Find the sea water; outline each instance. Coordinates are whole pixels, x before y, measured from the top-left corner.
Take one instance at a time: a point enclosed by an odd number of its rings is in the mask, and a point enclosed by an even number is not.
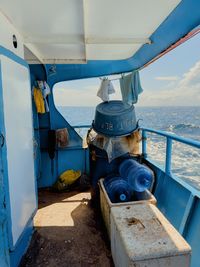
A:
[[[139,124],[144,127],[167,131],[183,137],[194,139],[200,141],[200,107],[136,107],[136,113],[137,119],[140,119]],[[182,144],[178,142],[173,142],[172,165],[172,173],[185,180],[199,189],[200,189],[200,150],[187,145]],[[61,113],[71,125],[91,125],[95,112],[95,107],[58,107],[58,109]],[[165,143],[165,138],[154,134],[148,134],[147,149],[148,157],[162,167],[164,167],[166,146]],[[78,133],[82,136],[87,133],[87,129],[77,129]]]

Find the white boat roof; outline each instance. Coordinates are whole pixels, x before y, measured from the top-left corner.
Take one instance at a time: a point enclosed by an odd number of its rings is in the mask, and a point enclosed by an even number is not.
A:
[[[37,63],[39,61],[45,64],[85,63],[90,60],[118,60],[130,58],[145,44],[152,45],[151,36],[181,1],[179,0],[81,0],[37,0],[33,1],[21,0],[16,1],[12,0],[0,0],[0,7],[1,11],[13,24],[23,38],[25,47],[27,48],[25,56],[29,63]]]

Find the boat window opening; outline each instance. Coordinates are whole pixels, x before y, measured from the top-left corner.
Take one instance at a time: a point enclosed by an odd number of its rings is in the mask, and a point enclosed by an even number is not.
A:
[[[95,112],[95,108],[98,104],[102,102],[102,101],[97,95],[101,82],[101,78],[95,77],[97,78],[84,79],[61,82],[54,85],[53,92],[54,102],[57,109],[67,121],[70,125],[75,126],[80,126],[78,127],[74,127],[78,134],[83,138],[85,138],[89,127],[92,123],[94,119]],[[118,100],[122,98],[121,95],[118,77],[121,75],[112,75],[107,77],[110,79],[117,79],[112,81],[115,90],[114,94],[109,95],[110,100]],[[87,125],[88,127],[83,127]]]
[[[199,70],[200,62],[194,51],[200,43],[200,35],[198,34],[183,44],[140,71],[141,83],[144,91],[139,97],[138,103],[135,106],[137,119],[141,119],[140,126],[169,132],[188,138],[200,140],[200,134],[199,127],[200,123],[199,94]],[[58,110],[71,125],[91,125],[94,118],[95,110],[95,106],[102,101],[96,95],[100,85],[100,78],[90,78],[59,83],[54,86],[54,101]],[[193,148],[179,144],[173,144],[173,166],[174,174],[185,179],[191,175],[198,185],[200,179],[198,175],[200,165],[198,159],[200,153]],[[166,148],[164,138],[151,134],[149,137],[149,142],[147,142],[147,149],[148,157],[160,166],[164,167]],[[117,94],[111,95],[111,99],[121,99],[119,80],[114,80],[113,84]],[[89,128],[76,128],[78,134],[84,137]],[[187,59],[183,56],[186,52],[188,56]],[[194,168],[193,174],[189,171]],[[193,157],[194,162],[190,160]],[[187,165],[191,162],[190,167]]]

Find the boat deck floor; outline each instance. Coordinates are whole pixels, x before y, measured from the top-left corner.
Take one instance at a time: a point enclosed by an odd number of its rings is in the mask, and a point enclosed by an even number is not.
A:
[[[113,266],[109,245],[100,215],[91,205],[91,196],[90,192],[81,192],[76,191],[64,193],[55,193],[47,190],[43,190],[39,192],[38,200],[39,202],[39,207],[34,219],[35,231],[29,248],[21,263],[20,267],[44,267],[42,266],[56,267],[79,266],[84,267],[91,266],[108,267]]]

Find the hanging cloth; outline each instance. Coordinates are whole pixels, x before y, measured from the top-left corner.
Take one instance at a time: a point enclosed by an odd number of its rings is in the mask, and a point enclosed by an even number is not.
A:
[[[33,94],[34,100],[36,107],[38,113],[45,113],[45,106],[43,96],[41,90],[38,88],[34,87],[33,90]]]
[[[46,112],[49,112],[49,106],[47,101],[47,97],[50,93],[50,89],[47,83],[45,82],[47,81],[37,81],[38,85],[38,86],[40,89],[42,93],[44,99],[45,109]]]
[[[120,85],[122,97],[123,102],[124,102],[130,105],[137,103],[138,99],[138,95],[143,92],[140,81],[139,72],[137,71],[133,71],[131,74],[124,76],[120,79]]]
[[[100,88],[99,89],[97,93],[97,96],[101,98],[102,100],[106,102],[107,101],[109,101],[109,94],[111,94],[115,93],[115,90],[111,81],[107,79],[103,79],[101,82]]]

